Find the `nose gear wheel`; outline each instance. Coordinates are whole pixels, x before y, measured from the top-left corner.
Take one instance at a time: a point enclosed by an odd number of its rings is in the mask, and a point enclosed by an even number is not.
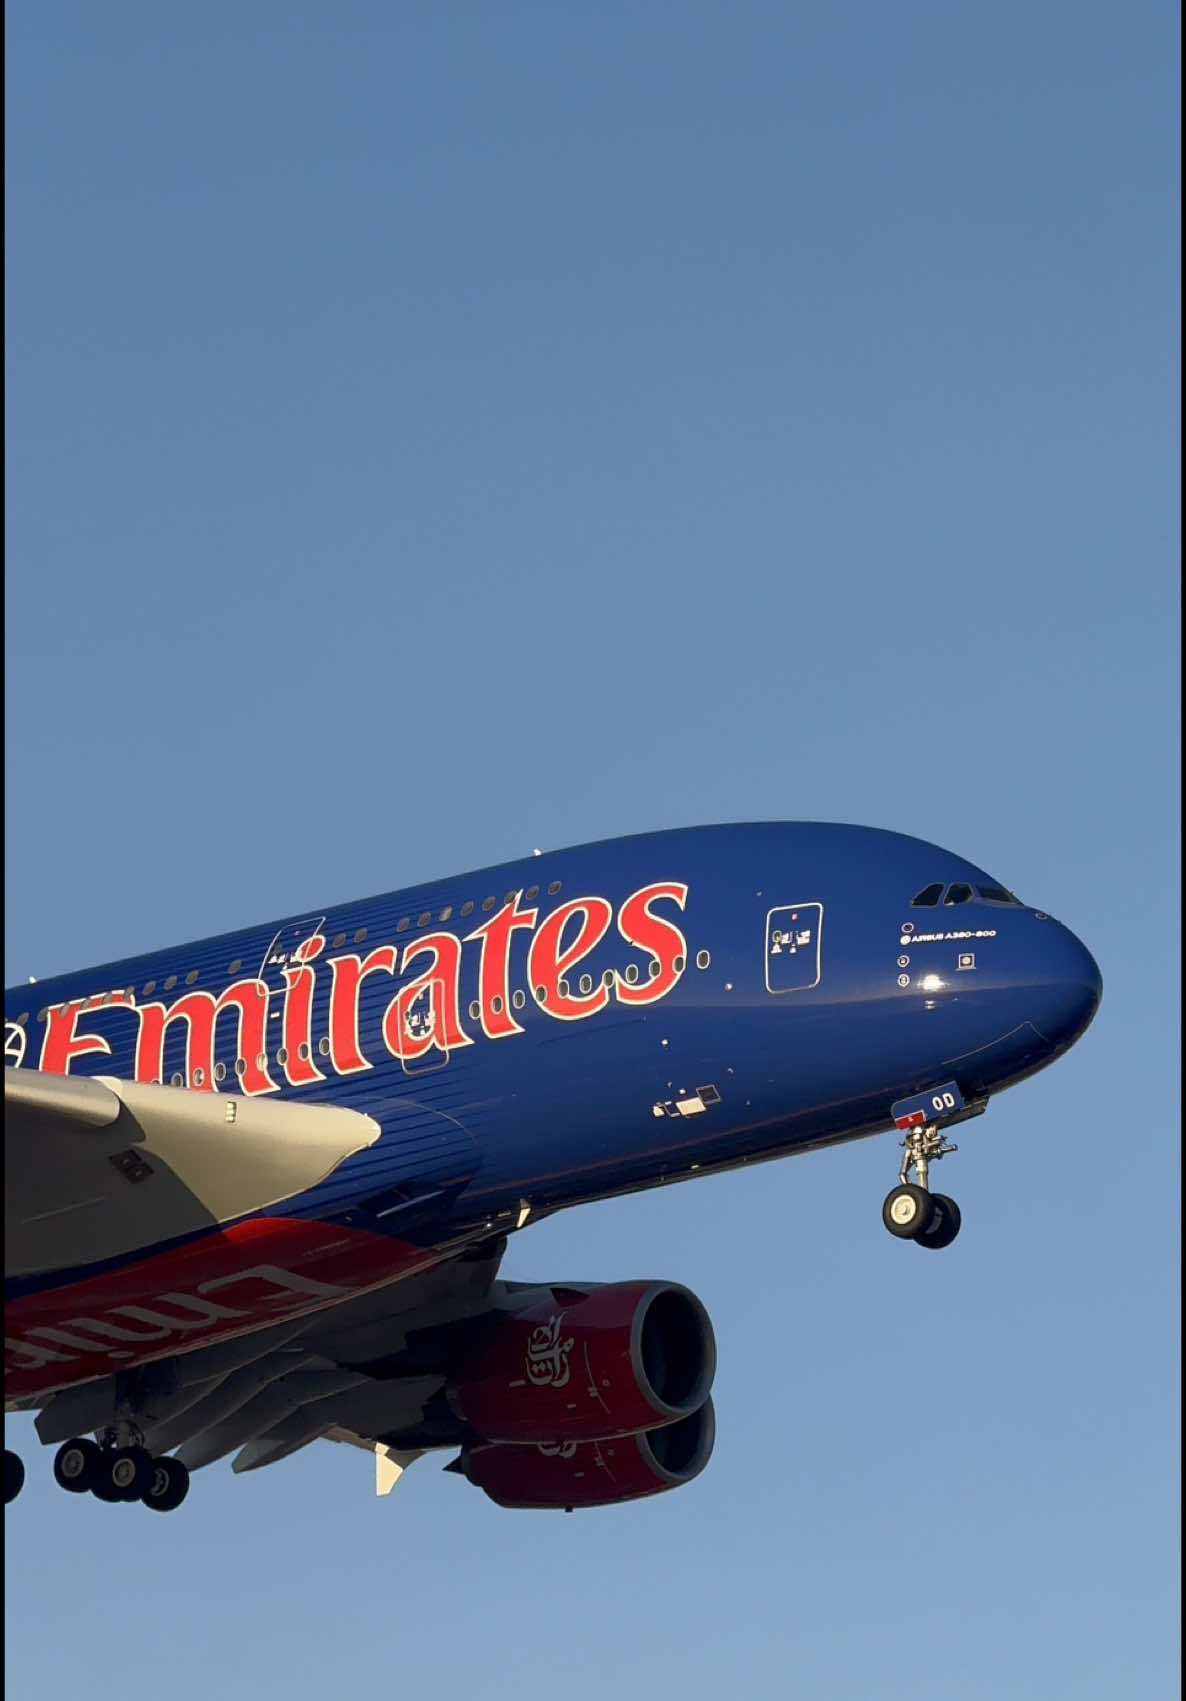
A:
[[[882,1216],[885,1227],[895,1238],[914,1239],[928,1226],[932,1213],[930,1194],[922,1187],[908,1183],[894,1188],[887,1196],[882,1207]]]
[[[915,1236],[917,1244],[931,1250],[941,1250],[951,1244],[958,1235],[961,1224],[961,1213],[955,1201],[948,1196],[933,1193],[930,1197],[932,1206],[932,1216],[927,1226]]]

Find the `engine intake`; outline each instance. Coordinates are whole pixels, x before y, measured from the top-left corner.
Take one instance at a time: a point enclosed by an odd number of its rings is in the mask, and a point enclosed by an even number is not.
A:
[[[498,1312],[451,1380],[450,1403],[477,1437],[487,1442],[537,1444],[595,1441],[642,1433],[687,1417],[704,1407],[715,1371],[715,1345],[710,1321],[701,1302],[687,1289],[672,1283],[635,1282],[580,1289],[556,1287],[528,1294],[520,1309]]]
[[[711,1400],[706,1400],[699,1410],[672,1424],[649,1432],[582,1444],[572,1442],[533,1447],[495,1443],[464,1449],[458,1464],[466,1477],[499,1506],[515,1509],[565,1509],[616,1504],[657,1494],[691,1481],[702,1471],[712,1453],[715,1436],[715,1419]]]

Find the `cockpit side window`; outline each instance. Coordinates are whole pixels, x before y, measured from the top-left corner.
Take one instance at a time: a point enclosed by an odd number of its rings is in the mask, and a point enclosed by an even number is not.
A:
[[[938,904],[943,891],[943,882],[936,882],[927,886],[911,900],[911,907],[932,907]]]
[[[985,901],[1022,907],[1021,901],[1004,888],[993,886],[978,886],[977,890],[978,896]]]
[[[961,883],[953,883],[948,889],[943,901],[945,907],[963,904],[971,900],[973,895],[972,886]]]

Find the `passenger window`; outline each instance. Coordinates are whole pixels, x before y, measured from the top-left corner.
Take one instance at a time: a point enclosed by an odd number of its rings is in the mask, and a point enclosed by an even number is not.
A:
[[[931,907],[938,904],[943,891],[943,882],[936,882],[927,886],[911,900],[911,907]]]
[[[971,886],[960,883],[954,883],[948,889],[944,900],[944,906],[960,905],[971,900],[973,895]]]
[[[1012,894],[1003,888],[994,886],[982,886],[977,888],[978,895],[982,900],[1021,907],[1021,902]]]

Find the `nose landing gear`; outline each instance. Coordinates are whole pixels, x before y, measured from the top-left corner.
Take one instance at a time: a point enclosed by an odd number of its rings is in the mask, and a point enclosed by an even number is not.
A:
[[[904,1150],[898,1185],[887,1195],[882,1208],[882,1220],[888,1231],[897,1238],[914,1240],[918,1244],[932,1250],[942,1250],[954,1241],[960,1230],[961,1214],[954,1200],[945,1195],[930,1192],[928,1186],[930,1164],[958,1150],[957,1146],[946,1141],[942,1132],[933,1122],[906,1127],[902,1143]],[[910,1180],[912,1171],[917,1175],[917,1183]]]

